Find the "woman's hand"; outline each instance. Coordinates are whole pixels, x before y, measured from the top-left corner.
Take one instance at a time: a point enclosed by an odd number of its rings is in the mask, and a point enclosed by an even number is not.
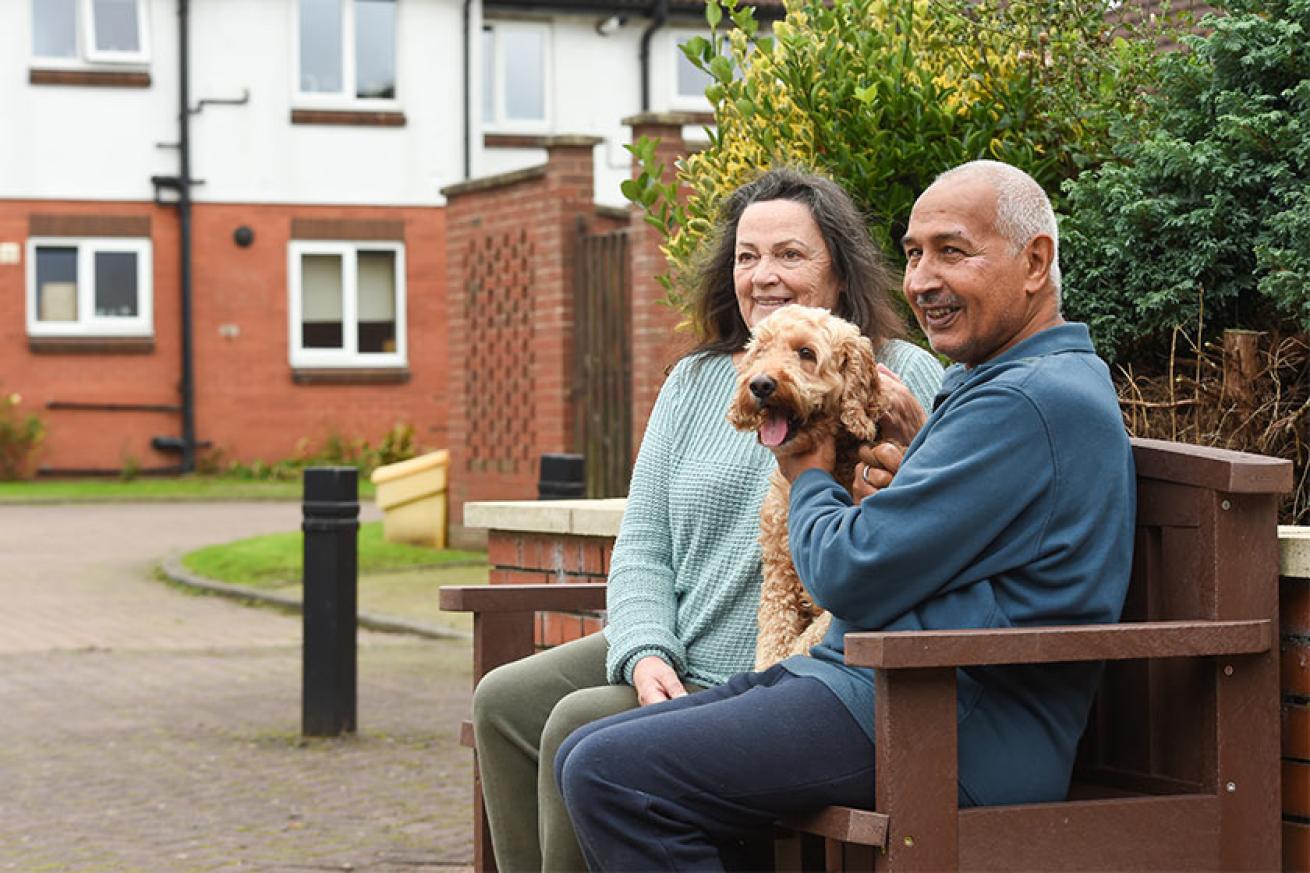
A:
[[[905,452],[904,447],[891,443],[881,443],[875,446],[862,446],[859,450],[860,463],[856,465],[854,479],[851,488],[853,498],[858,502],[891,484],[892,479],[899,468]]]
[[[878,369],[881,382],[880,389],[885,401],[885,412],[878,422],[881,439],[905,446],[910,444],[927,419],[927,414],[919,402],[895,373],[880,363]]]
[[[643,706],[683,696],[687,693],[673,668],[663,659],[658,656],[652,655],[642,658],[633,668],[633,684],[637,694],[639,705]]]

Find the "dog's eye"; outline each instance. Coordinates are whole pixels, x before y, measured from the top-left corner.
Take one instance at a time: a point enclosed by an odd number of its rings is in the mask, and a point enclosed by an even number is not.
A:
[[[817,357],[815,353],[811,348],[803,346],[797,350],[797,354],[800,359],[806,361],[816,361]]]

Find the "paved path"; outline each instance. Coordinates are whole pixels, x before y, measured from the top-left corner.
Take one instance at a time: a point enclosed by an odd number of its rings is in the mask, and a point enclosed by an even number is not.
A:
[[[293,504],[139,504],[107,506],[0,506],[0,870],[135,873],[206,871],[425,871],[466,868],[470,858],[470,755],[456,745],[457,723],[467,715],[470,666],[468,643],[364,633],[359,636],[359,734],[342,740],[300,740],[300,619],[179,591],[151,578],[153,568],[163,556],[213,542],[298,527],[299,507]]]

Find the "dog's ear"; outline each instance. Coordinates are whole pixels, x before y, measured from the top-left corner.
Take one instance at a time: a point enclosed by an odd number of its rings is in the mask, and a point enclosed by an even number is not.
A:
[[[881,413],[879,378],[871,340],[855,331],[842,338],[839,349],[844,361],[844,383],[841,401],[840,420],[845,429],[864,443],[874,443],[877,439],[877,419]]]

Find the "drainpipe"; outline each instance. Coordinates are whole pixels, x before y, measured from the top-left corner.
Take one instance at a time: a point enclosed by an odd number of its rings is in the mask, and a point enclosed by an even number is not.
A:
[[[462,17],[463,49],[463,102],[464,136],[463,175],[465,180],[470,180],[471,174],[472,130],[473,126],[471,102],[471,42],[470,31],[471,17],[470,13],[472,0],[464,0]]]
[[[196,449],[194,410],[193,336],[192,309],[192,225],[189,78],[189,0],[179,0],[179,49],[180,71],[179,104],[180,134],[180,175],[178,181],[178,205],[180,240],[181,322],[181,375],[180,384],[182,429],[181,440],[181,471],[186,473],[195,471]]]
[[[666,24],[668,13],[668,0],[656,0],[653,9],[651,22],[643,31],[641,36],[639,57],[641,80],[641,109],[643,113],[650,111],[650,43],[654,33]]]

